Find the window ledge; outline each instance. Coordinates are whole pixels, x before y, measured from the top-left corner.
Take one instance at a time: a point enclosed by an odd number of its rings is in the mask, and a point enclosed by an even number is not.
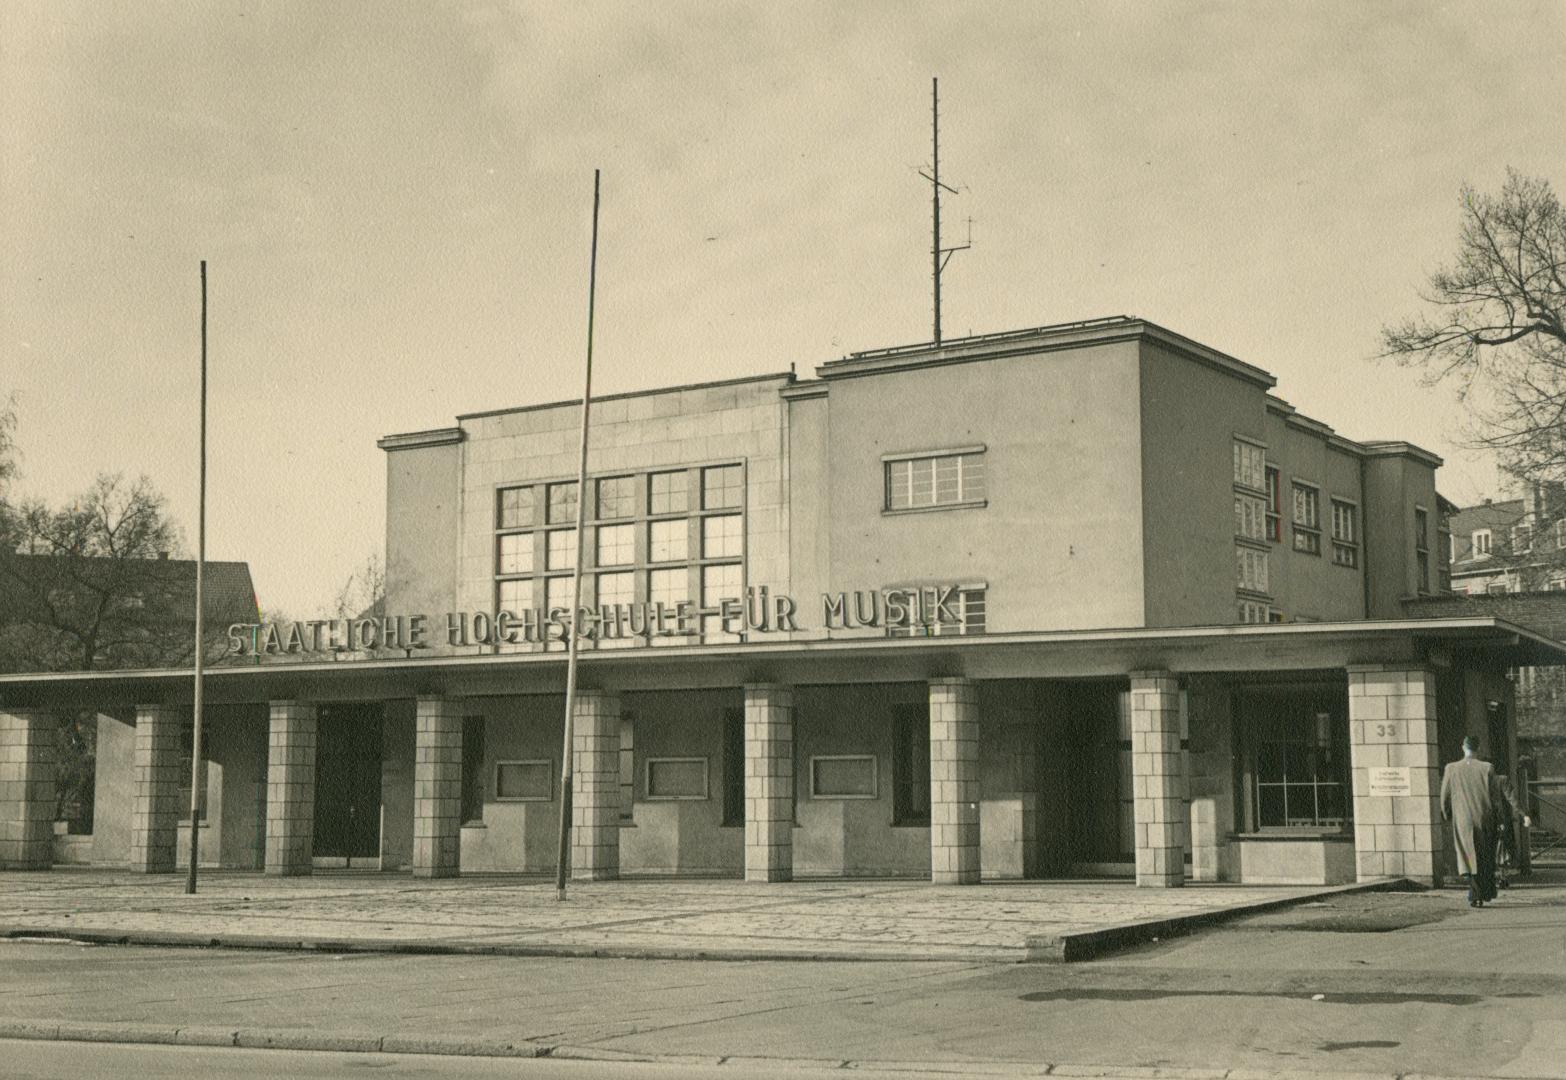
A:
[[[1301,827],[1281,827],[1257,831],[1231,834],[1236,841],[1274,841],[1295,842],[1330,841],[1353,842],[1353,834],[1337,828]]]
[[[486,829],[487,825],[482,821],[468,821],[461,823],[460,828],[467,830],[470,829]]]
[[[882,516],[897,516],[954,510],[984,508],[988,505],[988,499],[964,501],[927,506],[900,508],[883,508],[881,512]]]

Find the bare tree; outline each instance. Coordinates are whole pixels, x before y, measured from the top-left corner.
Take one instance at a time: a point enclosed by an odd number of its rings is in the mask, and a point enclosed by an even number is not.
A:
[[[383,615],[385,598],[386,578],[384,565],[379,554],[372,553],[366,559],[363,565],[350,576],[339,590],[334,603],[334,613],[337,618],[354,619]]]
[[[1454,382],[1471,411],[1474,444],[1498,451],[1503,467],[1521,479],[1540,482],[1566,479],[1566,214],[1548,182],[1510,170],[1498,196],[1463,187],[1461,198],[1462,215],[1455,261],[1433,273],[1422,297],[1436,311],[1383,329],[1384,354],[1425,369],[1427,383]]]

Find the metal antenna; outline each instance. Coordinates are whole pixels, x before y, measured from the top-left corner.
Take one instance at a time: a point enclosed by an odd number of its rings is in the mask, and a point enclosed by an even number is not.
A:
[[[938,344],[942,341],[941,320],[941,276],[952,253],[971,248],[971,217],[969,221],[968,244],[946,248],[941,247],[941,228],[940,213],[941,193],[943,189],[955,196],[959,191],[940,181],[939,164],[939,135],[938,78],[932,78],[932,173],[926,173],[921,170],[920,175],[932,183],[933,219],[932,267],[934,323],[933,341]]]

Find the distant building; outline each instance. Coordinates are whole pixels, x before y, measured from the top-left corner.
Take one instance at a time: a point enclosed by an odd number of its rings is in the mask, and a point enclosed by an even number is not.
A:
[[[1566,495],[1558,486],[1526,485],[1522,494],[1514,499],[1491,501],[1453,511],[1450,527],[1450,556],[1452,591],[1466,596],[1566,589]]]
[[[580,402],[559,402],[473,412],[442,428],[387,436],[387,589],[381,617],[233,627],[235,650],[303,661],[223,667],[212,674],[205,860],[286,874],[342,864],[441,876],[471,871],[548,872],[561,813],[564,646],[573,631],[584,647],[573,747],[572,872],[582,878],[659,874],[785,880],[794,875],[922,877],[946,883],[1100,873],[1161,887],[1186,881],[1337,882],[1393,876],[1438,880],[1448,854],[1434,798],[1440,768],[1468,733],[1511,753],[1506,667],[1562,662],[1560,643],[1494,617],[1409,618],[1404,604],[1443,594],[1448,543],[1433,454],[1403,441],[1351,441],[1275,396],[1268,372],[1140,319],[1114,318],[851,354],[800,380],[787,373],[607,396],[594,402],[588,487],[576,487]],[[65,696],[117,709],[101,730],[152,770],[173,759],[169,734],[188,724],[189,674],[160,671],[51,681],[0,677],[0,708],[25,742],[35,710]],[[94,859],[159,872],[177,864],[177,800],[106,775],[134,832],[94,839]],[[571,611],[578,507],[585,513],[582,603]]]

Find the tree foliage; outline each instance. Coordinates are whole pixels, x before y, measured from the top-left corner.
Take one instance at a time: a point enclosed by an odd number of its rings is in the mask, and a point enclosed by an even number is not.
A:
[[[52,508],[37,499],[10,508],[5,558],[0,561],[0,595],[7,609],[0,618],[0,665],[13,670],[62,670],[161,665],[189,660],[192,650],[188,584],[178,566],[164,561],[180,549],[180,532],[168,515],[166,502],[145,477],[129,483],[120,475],[101,475],[84,494],[65,507]]]
[[[1421,298],[1434,310],[1383,329],[1385,354],[1424,369],[1428,383],[1453,382],[1471,410],[1474,444],[1497,451],[1504,470],[1529,481],[1566,480],[1566,214],[1548,182],[1509,170],[1499,194],[1485,194],[1465,185],[1460,196],[1462,213],[1455,260],[1433,273]]]

